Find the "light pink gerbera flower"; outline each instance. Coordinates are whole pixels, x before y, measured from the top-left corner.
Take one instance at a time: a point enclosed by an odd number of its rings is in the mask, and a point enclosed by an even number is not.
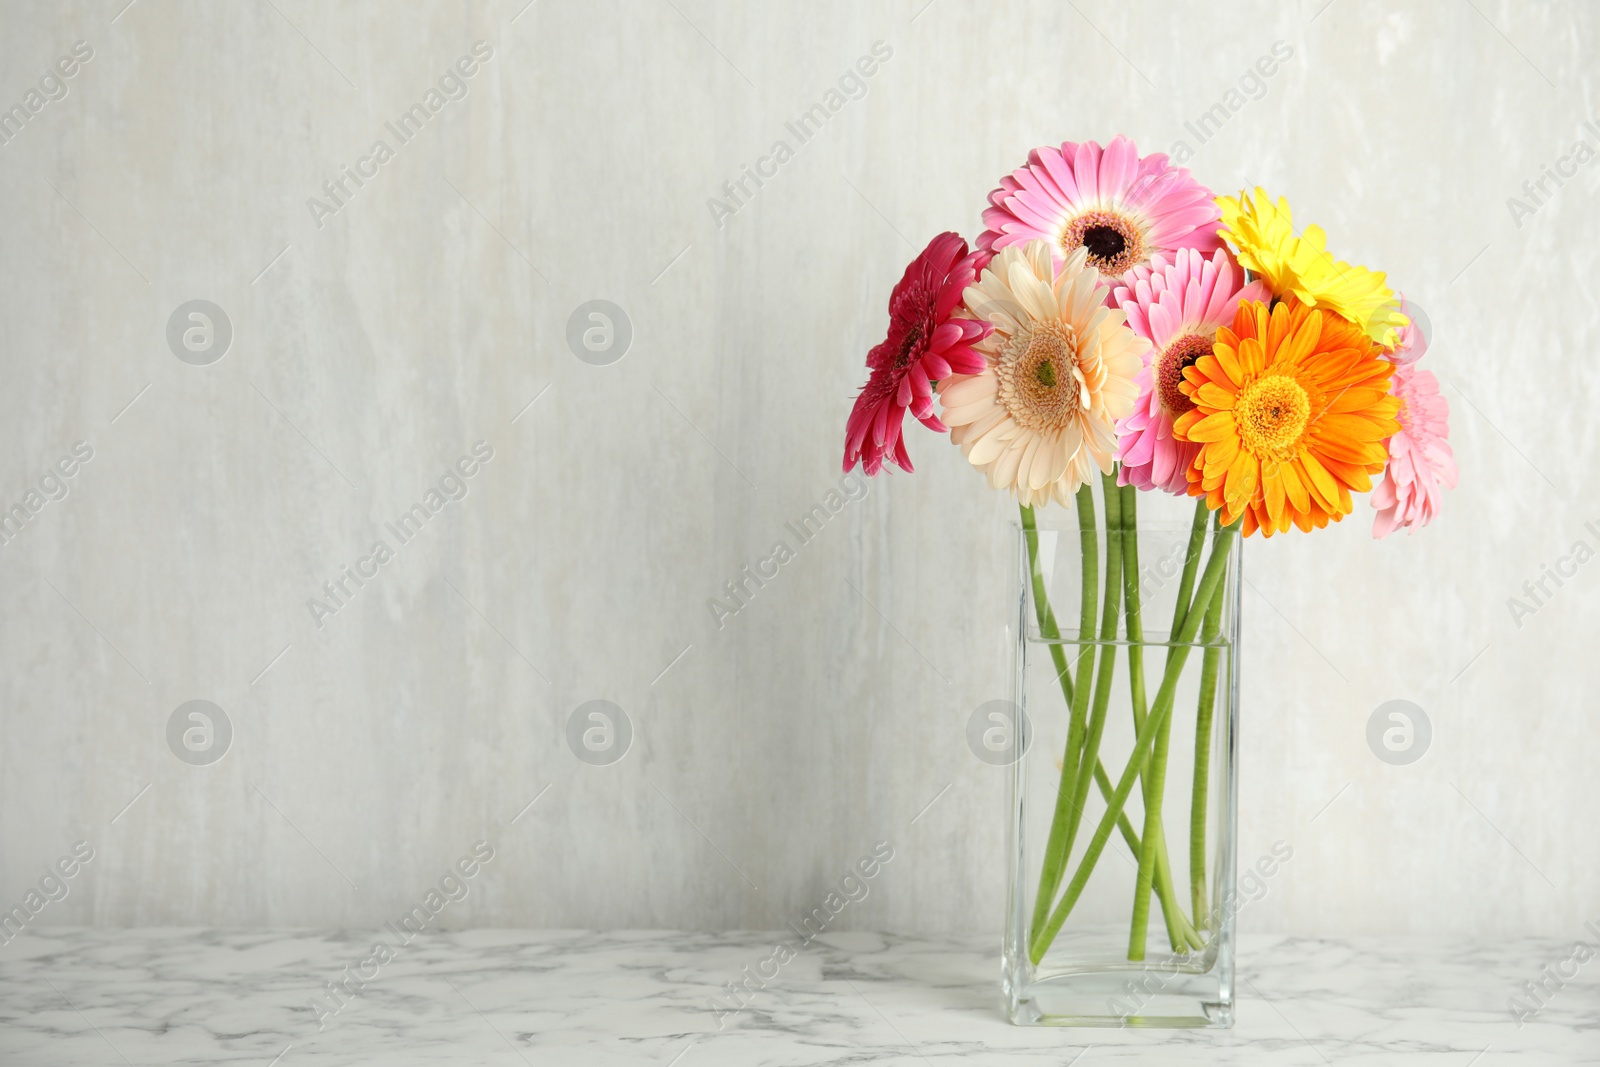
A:
[[[1180,389],[1184,370],[1202,356],[1211,354],[1217,328],[1232,324],[1241,300],[1269,300],[1264,282],[1243,283],[1243,276],[1226,249],[1218,249],[1208,257],[1193,249],[1180,249],[1170,262],[1161,254],[1154,255],[1149,266],[1138,266],[1127,272],[1111,293],[1111,304],[1125,311],[1129,326],[1153,346],[1136,381],[1140,394],[1131,413],[1118,424],[1119,484],[1187,495],[1187,471],[1200,445],[1176,439],[1172,428],[1176,418],[1196,406]]]
[[[982,216],[987,229],[978,237],[978,247],[993,251],[1039,238],[1049,241],[1057,266],[1079,246],[1088,249],[1088,263],[1110,280],[1159,253],[1169,256],[1179,248],[1195,248],[1207,252],[1220,247],[1219,227],[1220,211],[1211,191],[1198,183],[1187,169],[1171,166],[1165,153],[1140,158],[1134,143],[1119,135],[1102,149],[1096,142],[1064,143],[1059,147],[1040,147],[1030,152],[1027,163],[1001,180]]]
[[[962,305],[964,290],[975,282],[982,265],[991,258],[986,252],[969,253],[965,240],[952,231],[935,236],[924,251],[911,262],[889,298],[890,325],[886,339],[868,353],[869,378],[848,416],[843,468],[848,473],[859,462],[870,477],[878,474],[886,459],[910,473],[913,469],[902,435],[904,414],[908,411],[927,427],[941,433],[947,429],[934,412],[932,383],[957,374],[974,374],[985,366],[984,358],[970,346],[989,335],[994,327],[966,315]]]
[[[1377,512],[1372,536],[1382,538],[1402,527],[1413,529],[1427,524],[1437,515],[1443,490],[1456,486],[1459,472],[1447,439],[1449,408],[1431,371],[1418,369],[1412,362],[1396,362],[1389,392],[1402,401],[1396,417],[1402,428],[1386,442],[1388,457],[1382,481],[1375,487],[1370,499]]]

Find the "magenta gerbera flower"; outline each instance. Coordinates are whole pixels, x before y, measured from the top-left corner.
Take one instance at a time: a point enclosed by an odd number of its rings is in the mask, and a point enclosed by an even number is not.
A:
[[[1382,480],[1372,492],[1371,501],[1377,513],[1372,534],[1380,539],[1400,528],[1414,528],[1427,525],[1438,513],[1443,490],[1457,485],[1458,471],[1448,439],[1448,406],[1431,371],[1418,369],[1414,362],[1396,362],[1389,391],[1402,401],[1396,417],[1401,429],[1386,442],[1388,456]]]
[[[955,232],[938,234],[909,265],[891,294],[889,335],[868,354],[869,380],[857,398],[847,422],[843,468],[847,473],[859,462],[868,475],[877,475],[886,459],[910,473],[913,469],[902,435],[903,419],[907,411],[929,428],[942,433],[947,429],[934,413],[932,384],[953,374],[976,374],[985,367],[985,359],[970,346],[993,332],[992,324],[969,317],[962,306],[963,291],[974,282],[989,253],[969,252],[967,243]]]
[[[1180,248],[1193,248],[1208,252],[1221,246],[1218,234],[1220,211],[1210,190],[1198,183],[1185,168],[1170,166],[1166,154],[1157,153],[1141,158],[1132,142],[1119,135],[1103,148],[1095,142],[1065,142],[1059,147],[1042,147],[1030,151],[1027,164],[1002,179],[982,217],[987,229],[978,237],[978,247],[991,251],[1037,239],[1049,240],[1057,264],[1078,247],[1087,247],[1089,263],[1111,280],[1160,253],[1169,257]]]
[[[1243,283],[1243,274],[1226,249],[1220,247],[1208,257],[1193,249],[1178,250],[1170,263],[1162,253],[1153,256],[1149,265],[1132,268],[1112,290],[1111,305],[1125,311],[1129,327],[1152,343],[1145,365],[1135,382],[1141,392],[1130,414],[1118,423],[1119,484],[1186,495],[1188,488],[1187,470],[1200,445],[1175,438],[1172,423],[1196,404],[1179,389],[1184,370],[1202,356],[1211,354],[1217,328],[1232,324],[1241,300],[1269,300],[1264,282]]]

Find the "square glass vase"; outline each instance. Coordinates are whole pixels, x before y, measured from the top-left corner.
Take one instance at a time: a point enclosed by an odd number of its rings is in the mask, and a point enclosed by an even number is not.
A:
[[[1009,875],[1002,986],[1007,1013],[1017,1025],[1189,1028],[1228,1028],[1233,1022],[1240,574],[1240,539],[1205,515],[1130,525],[1133,490],[1114,491],[1086,524],[1070,510],[1049,509],[1049,520],[1026,514],[1016,530],[1014,719],[1012,723],[1008,826]]]

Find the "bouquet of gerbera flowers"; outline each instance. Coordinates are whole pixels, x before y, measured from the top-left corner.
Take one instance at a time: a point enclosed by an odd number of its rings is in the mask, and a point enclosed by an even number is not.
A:
[[[1201,952],[1216,921],[1207,905],[1204,842],[1191,841],[1191,914],[1176,899],[1159,819],[1166,734],[1187,644],[1216,634],[1231,538],[1319,529],[1352,513],[1354,493],[1372,491],[1376,537],[1429,523],[1458,475],[1446,437],[1448,409],[1433,375],[1417,366],[1427,341],[1384,275],[1334,258],[1318,226],[1296,230],[1287,202],[1261,191],[1218,197],[1162,154],[1143,156],[1120,135],[1105,146],[1090,142],[1039,147],[991,193],[975,250],[956,232],[939,233],[911,263],[891,294],[889,334],[867,355],[868,379],[848,417],[843,466],[876,475],[887,463],[912,471],[904,415],[949,438],[991,484],[1016,496],[1033,577],[1032,604],[1044,639],[1061,634],[1039,578],[1037,508],[1053,503],[1076,510],[1084,539],[1083,621],[1077,665],[1052,645],[1069,721],[1056,804],[1025,937],[1026,954],[1036,966],[1051,946],[1114,828],[1138,852],[1138,885],[1127,957],[1142,960],[1150,894],[1160,899],[1175,953]],[[1137,491],[1198,498],[1161,681],[1147,700],[1137,566]],[[1137,739],[1126,770],[1113,788],[1098,755],[1119,633],[1126,651]],[[1066,877],[1091,779],[1098,779],[1107,810],[1071,878]],[[1136,834],[1122,811],[1136,785],[1147,812],[1144,835]],[[1208,645],[1199,703],[1204,721],[1216,672]],[[1203,744],[1196,740],[1195,804],[1205,804]],[[1106,595],[1098,647],[1094,647],[1097,588]],[[1097,480],[1101,485],[1105,527],[1095,519]],[[1212,544],[1209,562],[1199,565],[1208,521]],[[1198,810],[1192,823],[1202,838],[1207,819]]]

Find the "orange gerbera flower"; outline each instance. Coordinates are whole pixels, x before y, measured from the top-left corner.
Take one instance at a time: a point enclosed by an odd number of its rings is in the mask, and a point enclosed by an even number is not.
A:
[[[1202,445],[1188,469],[1189,495],[1204,496],[1226,526],[1243,514],[1243,534],[1285,532],[1291,522],[1303,531],[1322,527],[1352,512],[1351,491],[1367,492],[1387,461],[1384,440],[1398,431],[1398,401],[1388,393],[1392,370],[1361,327],[1329,311],[1287,300],[1270,307],[1259,301],[1242,302],[1231,328],[1219,328],[1212,351],[1186,369],[1179,389],[1197,405],[1174,422],[1176,436]]]

